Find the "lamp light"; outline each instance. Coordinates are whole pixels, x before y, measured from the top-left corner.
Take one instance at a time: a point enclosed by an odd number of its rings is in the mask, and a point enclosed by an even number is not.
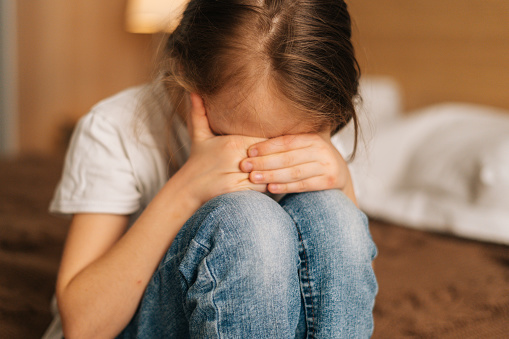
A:
[[[126,31],[134,33],[143,33],[170,32],[174,30],[180,21],[183,12],[189,0],[128,0],[126,11]]]

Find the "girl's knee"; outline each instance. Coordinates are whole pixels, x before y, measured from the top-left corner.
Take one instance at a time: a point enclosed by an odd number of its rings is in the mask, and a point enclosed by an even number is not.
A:
[[[208,272],[199,276],[210,281],[229,281],[233,279],[241,284],[256,284],[260,286],[269,286],[276,281],[286,281],[296,273],[298,262],[298,239],[294,224],[286,212],[273,200],[269,197],[257,192],[237,192],[219,196],[208,202],[198,213],[204,215],[199,220],[199,226],[189,243],[179,268],[188,283],[192,285],[198,271]]]
[[[227,193],[218,196],[210,200],[200,208],[211,212],[218,209],[226,210],[229,212],[233,212],[236,216],[239,212],[241,213],[245,210],[255,211],[260,208],[265,208],[274,209],[278,204],[268,196],[262,193],[254,191],[239,191],[237,192]]]
[[[342,215],[351,214],[358,214],[358,209],[355,205],[342,191],[335,189],[332,190],[328,190],[308,192],[289,194],[284,197],[280,204],[286,208],[295,209],[308,213],[318,212],[319,214],[334,213],[341,213]]]
[[[287,224],[290,220],[286,213],[277,202],[266,195],[255,191],[239,191],[225,194],[215,197],[205,204],[202,208],[207,215],[208,221],[218,225],[223,231],[232,226],[236,231],[245,230],[249,232],[253,230],[263,233],[270,227],[267,223],[282,225]]]
[[[325,253],[330,253],[334,256],[353,263],[368,262],[372,261],[376,255],[377,251],[369,230],[368,218],[344,193],[339,190],[328,190],[324,191],[309,192],[290,195],[282,201],[282,205],[295,221],[303,238],[316,244]]]
[[[279,256],[284,252],[293,253],[296,248],[297,235],[294,224],[289,216],[276,201],[261,193],[252,191],[243,191],[224,194],[213,199],[203,206],[207,214],[197,235],[198,239],[194,239],[203,245],[209,247],[216,245],[227,247],[234,251],[239,255],[264,258]]]

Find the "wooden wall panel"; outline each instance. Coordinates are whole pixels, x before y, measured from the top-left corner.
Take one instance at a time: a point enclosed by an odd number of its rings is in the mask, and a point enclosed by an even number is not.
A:
[[[407,110],[443,101],[462,101],[496,106],[509,109],[509,0],[347,0],[356,26],[354,30],[358,55],[364,74],[391,75],[401,83],[404,96],[404,105]],[[145,81],[148,77],[151,58],[152,36],[125,33],[124,28],[125,0],[17,0],[19,35],[20,146],[23,152],[50,152],[55,149],[59,136],[59,128],[68,121],[74,121],[99,100],[125,87]]]
[[[20,147],[22,152],[27,153],[40,152],[47,153],[56,149],[61,134],[60,130],[63,125],[73,122],[99,100],[129,86],[147,81],[152,55],[150,51],[152,36],[131,34],[124,31],[124,22],[125,0],[18,0],[19,88]]]
[[[462,101],[501,107],[509,110],[509,0],[443,0],[439,1],[419,0],[349,0],[349,6],[356,25],[355,34],[357,52],[364,73],[394,76],[401,84],[404,92],[405,108],[411,109],[443,101]]]

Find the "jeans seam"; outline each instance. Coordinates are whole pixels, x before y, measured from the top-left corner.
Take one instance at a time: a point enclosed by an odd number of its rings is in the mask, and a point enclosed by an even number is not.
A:
[[[212,249],[207,246],[194,239],[191,239],[191,241],[195,243],[200,246],[200,247],[204,249],[205,249],[209,254],[211,250]]]
[[[215,293],[217,286],[217,281],[209,265],[209,263],[206,257],[204,259],[206,267],[212,279],[213,284],[212,288],[211,297],[211,301],[214,308],[216,310],[217,318],[216,326],[217,338],[221,338],[221,335],[219,330],[220,320],[220,314],[219,309],[216,304],[215,301]]]
[[[310,281],[310,273],[307,261],[308,261],[306,250],[305,248],[303,239],[300,231],[298,227],[297,228],[297,223],[294,219],[294,221],[299,238],[300,243],[302,244],[304,260],[304,267],[307,273],[308,278],[307,281],[307,286],[309,290],[311,298],[312,324],[311,328],[308,329],[310,335],[314,336],[314,330],[316,321],[315,317],[314,306],[314,302],[313,293]],[[306,298],[304,297],[303,299],[305,303]],[[306,305],[303,306],[306,308]],[[292,218],[293,220],[293,215]]]

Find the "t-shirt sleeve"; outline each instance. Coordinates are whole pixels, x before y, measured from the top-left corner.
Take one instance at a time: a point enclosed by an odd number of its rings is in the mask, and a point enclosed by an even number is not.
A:
[[[60,214],[90,213],[131,214],[137,211],[140,207],[141,196],[126,147],[127,141],[122,127],[112,123],[103,116],[92,111],[81,119],[78,123],[75,130],[66,157],[62,177],[56,189],[53,199],[50,204],[50,212]]]

